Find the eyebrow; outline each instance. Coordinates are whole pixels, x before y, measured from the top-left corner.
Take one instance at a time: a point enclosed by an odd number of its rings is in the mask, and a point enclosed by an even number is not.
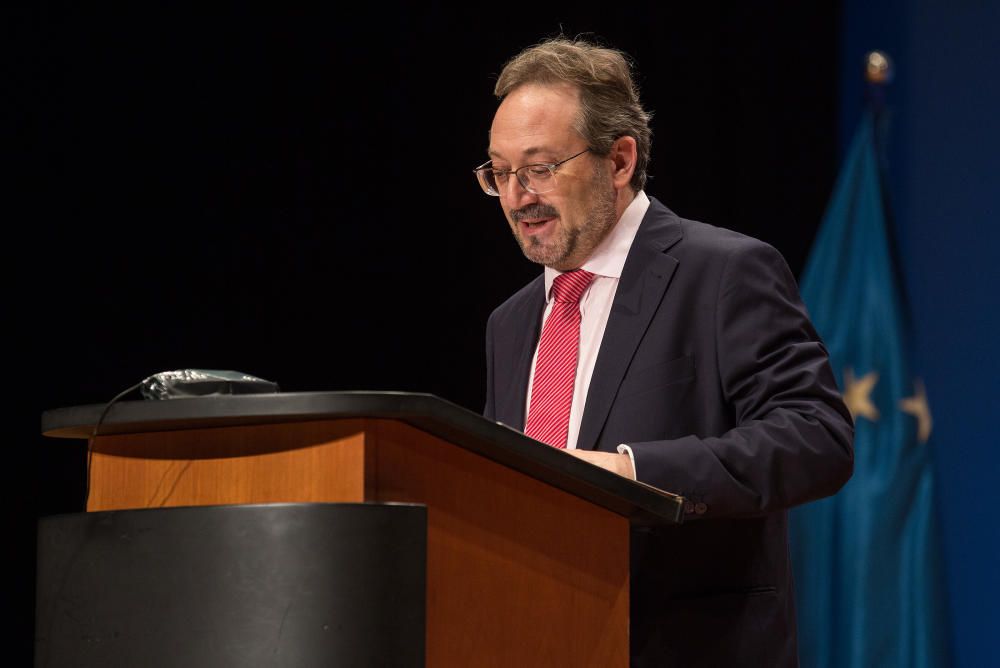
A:
[[[523,155],[528,156],[534,156],[540,153],[549,152],[554,153],[550,148],[539,146],[534,146],[522,151]],[[496,158],[501,157],[499,153],[492,148],[488,148],[487,153],[491,158]]]

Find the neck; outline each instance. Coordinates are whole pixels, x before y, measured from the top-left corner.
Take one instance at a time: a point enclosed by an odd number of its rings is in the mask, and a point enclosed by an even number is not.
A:
[[[630,187],[625,187],[617,192],[615,209],[616,207],[616,221],[620,220],[626,209],[632,202],[635,198],[637,193]]]

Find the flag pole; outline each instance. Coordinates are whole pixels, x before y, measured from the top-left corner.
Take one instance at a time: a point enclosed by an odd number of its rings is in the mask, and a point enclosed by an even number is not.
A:
[[[866,83],[866,95],[868,109],[872,116],[872,141],[877,164],[878,178],[883,195],[881,203],[887,231],[894,242],[890,244],[891,270],[897,280],[904,321],[908,327],[912,324],[911,309],[899,255],[898,234],[889,189],[887,158],[890,114],[886,101],[886,90],[895,73],[894,63],[888,54],[881,50],[871,50],[865,56],[864,76]]]
[[[885,52],[878,50],[874,50],[867,53],[865,59],[865,79],[868,84],[868,97],[874,111],[881,112],[885,105],[885,96],[884,87],[892,80],[894,73],[893,63]]]
[[[866,99],[868,109],[872,115],[875,150],[881,172],[885,170],[885,147],[886,125],[888,121],[886,110],[886,88],[894,76],[894,67],[891,59],[884,51],[874,50],[867,53],[865,57],[864,77],[867,84],[866,89]]]

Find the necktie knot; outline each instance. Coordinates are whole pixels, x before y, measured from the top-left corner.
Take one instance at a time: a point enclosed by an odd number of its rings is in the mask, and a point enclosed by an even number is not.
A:
[[[554,279],[551,290],[552,298],[555,302],[568,303],[579,303],[583,294],[594,278],[594,274],[583,270],[574,270],[560,274]]]

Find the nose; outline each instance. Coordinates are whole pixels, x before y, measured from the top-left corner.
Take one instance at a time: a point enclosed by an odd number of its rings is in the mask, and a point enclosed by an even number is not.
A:
[[[520,180],[512,175],[500,191],[501,199],[502,197],[510,209],[518,209],[528,204],[534,203],[538,203],[538,195],[527,190],[520,182]]]

